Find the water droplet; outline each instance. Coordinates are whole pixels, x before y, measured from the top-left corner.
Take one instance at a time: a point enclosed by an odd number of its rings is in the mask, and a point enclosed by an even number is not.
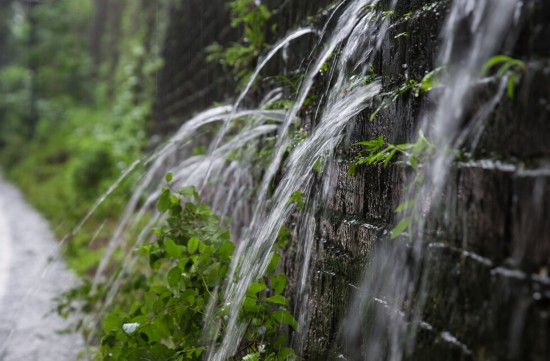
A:
[[[135,332],[140,325],[139,323],[127,323],[123,324],[122,328],[125,333],[129,335]]]

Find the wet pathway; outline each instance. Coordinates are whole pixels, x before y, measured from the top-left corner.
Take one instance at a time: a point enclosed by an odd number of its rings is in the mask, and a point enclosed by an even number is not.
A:
[[[0,179],[0,361],[76,361],[78,352],[82,349],[82,339],[76,335],[60,335],[57,331],[66,327],[68,322],[49,312],[56,306],[52,299],[75,283],[75,278],[66,268],[63,262],[59,260],[49,262],[49,259],[56,259],[57,245],[46,221],[34,210],[26,204],[20,192],[11,185]]]

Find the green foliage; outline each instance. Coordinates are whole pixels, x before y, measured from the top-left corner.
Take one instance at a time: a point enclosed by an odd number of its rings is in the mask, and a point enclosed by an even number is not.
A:
[[[442,70],[443,72],[443,67],[439,67],[427,73],[426,74],[422,79],[418,87],[419,91],[427,92],[438,86],[439,86],[439,80],[441,76]]]
[[[434,153],[435,145],[420,132],[417,141],[413,143],[395,144],[387,143],[382,135],[375,139],[368,141],[355,143],[363,148],[348,167],[348,175],[355,175],[357,172],[357,167],[363,165],[370,165],[381,164],[385,167],[398,155],[404,159],[401,163],[411,168],[414,172],[415,176],[409,187],[414,187],[422,182],[423,176],[421,170],[422,165],[427,163],[431,158]],[[405,201],[396,208],[395,213],[405,214],[391,232],[391,240],[406,232],[410,234],[414,225],[422,222],[418,213],[414,211],[416,203],[416,197]],[[415,194],[410,190],[411,194]]]
[[[86,100],[90,93],[89,80],[89,60],[87,52],[83,51],[87,38],[81,35],[86,33],[87,19],[91,13],[90,1],[86,0],[60,0],[54,5],[36,5],[30,13],[23,8],[12,7],[10,15],[1,26],[9,30],[2,45],[2,57],[5,62],[0,63],[0,114],[2,119],[0,129],[0,147],[12,145],[21,148],[21,139],[29,135],[29,125],[30,109],[36,107],[39,114],[56,117],[52,113],[57,111],[67,99],[82,101]],[[31,89],[34,94],[31,108]],[[60,13],[71,15],[59,16]],[[31,21],[34,25],[31,29]],[[44,121],[42,116],[40,121]]]
[[[422,93],[428,92],[439,85],[439,81],[443,68],[439,67],[427,73],[420,81],[412,79],[408,80],[405,84],[383,96],[379,106],[371,113],[370,120],[373,121],[379,112],[383,109],[387,108],[389,105],[397,100],[399,96],[409,93],[411,93],[417,98]]]
[[[292,194],[289,200],[289,203],[294,204],[295,204],[298,209],[299,210],[303,210],[305,202],[304,204],[303,192],[297,191]]]
[[[398,154],[402,155],[405,159],[405,163],[415,170],[417,170],[423,162],[433,151],[434,146],[421,132],[416,143],[396,144],[387,143],[382,135],[375,139],[356,143],[356,145],[364,147],[355,158],[348,168],[348,175],[355,175],[357,166],[362,165],[382,164],[386,167],[392,159]]]
[[[27,13],[13,15],[9,22],[9,64],[0,68],[0,160],[8,177],[16,182],[25,192],[29,201],[49,219],[58,238],[70,235],[65,243],[69,264],[82,274],[91,271],[101,255],[101,247],[111,235],[129,192],[140,170],[131,174],[102,204],[76,236],[71,234],[73,229],[87,213],[98,197],[102,195],[132,162],[141,157],[146,140],[146,129],[155,90],[155,73],[161,65],[155,26],[162,27],[162,20],[157,18],[168,1],[161,0],[158,5],[159,12],[152,12],[150,2],[129,2],[111,15],[104,25],[104,34],[97,33],[103,46],[99,64],[92,64],[89,46],[89,24],[96,7],[105,2],[94,2],[87,0],[57,0],[54,6],[45,3],[35,6],[32,13],[37,32],[34,44],[29,48],[30,22]],[[27,141],[31,82],[33,73],[39,120],[35,139]],[[94,249],[90,250],[85,246],[94,238]]]
[[[97,196],[97,193],[103,181],[112,179],[115,173],[116,166],[112,153],[107,148],[97,148],[90,152],[86,152],[76,165],[73,171],[73,180],[76,192],[88,198],[93,198]]]
[[[489,59],[483,66],[481,72],[481,76],[487,76],[491,70],[496,69],[496,76],[501,77],[508,75],[507,86],[507,94],[510,99],[514,98],[518,79],[521,73],[525,68],[525,64],[523,61],[504,55],[496,55]]]
[[[389,10],[387,11],[383,11],[382,14],[382,19],[384,20],[391,17],[395,14],[395,11],[393,10]]]
[[[124,290],[124,294],[118,296],[119,302],[102,320],[105,335],[101,341],[101,352],[98,358],[109,360],[135,360],[148,357],[161,360],[200,359],[203,349],[200,342],[202,333],[204,315],[214,289],[222,284],[231,261],[231,255],[234,247],[229,238],[229,232],[219,226],[220,220],[212,214],[206,206],[198,201],[198,195],[194,189],[186,188],[174,194],[166,187],[159,198],[157,205],[158,210],[168,214],[165,226],[157,231],[157,243],[142,246],[135,251],[148,260],[150,269],[146,273],[139,269],[132,272],[126,279],[126,283],[135,287]],[[179,199],[189,195],[193,200],[182,204]],[[144,280],[138,283],[139,278]]]
[[[44,114],[35,138],[31,143],[22,138],[12,137],[0,156],[8,178],[16,182],[26,195],[28,200],[49,219],[58,238],[63,239],[87,213],[100,195],[108,189],[130,163],[141,155],[141,140],[117,127],[118,120],[108,111],[86,107],[67,102],[63,108],[51,108],[52,112]],[[128,192],[138,174],[139,168],[136,173],[131,174],[102,204],[77,235],[67,238],[65,253],[68,258],[68,263],[82,275],[94,267],[101,255],[101,249],[88,249],[87,245],[101,226],[102,230],[97,235],[97,245],[103,245],[116,225],[114,219],[119,216],[126,202]]]
[[[402,86],[393,92],[396,96],[404,94],[408,92],[412,92],[415,97],[418,97],[421,92],[427,92],[429,91],[438,85],[441,72],[443,68],[439,67],[429,72],[419,81],[412,79]]]
[[[200,360],[210,345],[219,343],[219,334],[208,340],[203,331],[206,325],[219,325],[224,330],[229,308],[220,302],[223,298],[220,290],[227,281],[226,277],[233,257],[234,245],[230,240],[229,231],[221,225],[221,220],[202,202],[194,188],[188,187],[175,192],[165,187],[157,201],[157,209],[166,215],[164,225],[155,231],[156,241],[152,244],[143,245],[135,250],[140,262],[123,275],[123,283],[113,304],[109,305],[106,313],[101,318],[103,333],[96,359],[109,360]],[[279,253],[272,253],[271,260],[265,275],[255,280],[248,288],[240,313],[240,320],[247,325],[245,336],[237,352],[230,360],[248,359],[282,361],[295,359],[294,352],[287,347],[286,330],[289,326],[297,331],[297,322],[288,310],[289,302],[283,294],[287,283],[286,275],[276,272],[280,258]],[[63,314],[72,310],[75,299],[84,299],[76,304],[90,305],[84,311],[92,312],[100,307],[106,290],[101,285],[99,294],[89,298],[89,284],[79,289],[69,291],[57,311]],[[165,179],[169,183],[172,177],[169,173]]]
[[[69,94],[73,99],[85,100],[89,97],[91,88],[88,84],[90,77],[90,59],[86,48],[88,39],[81,34],[87,34],[88,26],[88,20],[93,11],[90,1],[84,0],[69,1],[62,0],[56,2],[55,6],[44,4],[36,6],[33,10],[33,15],[36,20],[37,38],[28,55],[28,61],[35,64],[37,71],[36,75],[38,92],[41,98],[51,98],[65,97]],[[21,47],[26,47],[28,27],[21,32],[21,37],[18,41]],[[22,54],[26,53],[25,49],[21,49]]]
[[[0,112],[2,119],[0,123],[0,149],[11,143],[18,143],[26,132],[25,122],[21,121],[27,116],[30,97],[30,75],[29,70],[18,65],[11,65],[0,69]]]
[[[271,15],[270,11],[265,4],[258,3],[254,0],[233,0],[228,3],[231,10],[231,27],[242,29],[241,41],[225,48],[218,43],[213,43],[206,48],[207,55],[206,60],[209,62],[219,62],[225,67],[231,68],[234,75],[240,86],[244,85],[252,73],[253,68],[253,64],[261,53],[265,48],[265,29],[267,22]]]

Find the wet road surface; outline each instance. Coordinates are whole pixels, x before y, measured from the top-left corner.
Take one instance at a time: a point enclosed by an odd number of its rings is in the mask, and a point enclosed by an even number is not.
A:
[[[0,361],[75,361],[79,352],[84,348],[80,335],[61,335],[57,332],[67,327],[69,322],[50,312],[55,306],[54,297],[75,284],[76,279],[67,269],[65,265],[57,256],[58,245],[45,220],[25,202],[21,194],[17,189],[0,178]]]

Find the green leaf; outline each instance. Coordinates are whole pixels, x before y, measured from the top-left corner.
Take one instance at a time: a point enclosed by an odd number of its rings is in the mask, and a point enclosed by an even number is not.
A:
[[[251,283],[247,290],[247,294],[250,295],[255,295],[260,292],[266,289],[266,285],[265,284],[253,282],[254,283]]]
[[[195,289],[187,289],[181,294],[181,298],[189,305],[191,306],[194,304],[195,300]]]
[[[178,259],[182,257],[183,253],[183,246],[179,245],[178,245],[171,239],[166,239],[164,247],[166,252],[168,256]]]
[[[438,80],[438,79],[443,68],[442,67],[438,67],[425,75],[422,80],[420,86],[421,89],[426,92],[437,86]]]
[[[495,66],[504,63],[499,72],[501,76],[506,72],[513,66],[521,69],[525,69],[525,64],[523,61],[504,55],[496,55],[489,59],[483,66],[481,72],[481,76],[486,76],[489,70]]]
[[[517,74],[515,73],[511,73],[507,83],[507,92],[508,98],[513,100],[515,96],[515,91]]]
[[[157,202],[157,207],[158,211],[162,213],[166,212],[169,208],[171,204],[171,199],[170,201],[171,194],[169,189],[164,189],[159,197],[159,198]]]
[[[412,198],[414,199],[410,199],[403,202],[395,209],[395,213],[399,213],[404,211],[414,206],[416,202],[416,198]]]
[[[283,292],[285,288],[287,283],[287,279],[285,274],[280,274],[271,278],[271,286],[273,290],[275,295],[279,295]]]
[[[400,235],[407,229],[411,226],[412,218],[410,217],[405,217],[392,229],[391,234],[391,238],[392,240],[399,236]]]
[[[280,261],[281,257],[278,253],[273,253],[272,252],[271,257],[267,270],[267,273],[273,273],[277,267]]]
[[[226,259],[231,257],[235,248],[234,244],[228,241],[228,242],[223,243],[217,251],[219,255],[222,259]]]
[[[187,247],[189,254],[192,254],[196,252],[198,248],[199,244],[199,240],[197,238],[193,237],[194,238],[189,239],[187,246]]]
[[[219,282],[219,275],[221,267],[221,265],[218,261],[207,268],[205,272],[208,283],[211,286],[216,286]]]
[[[178,286],[181,279],[181,271],[179,267],[174,267],[168,272],[167,277],[167,281],[170,287],[175,288]]]
[[[152,247],[151,245],[143,245],[135,249],[134,253],[140,255],[148,257],[150,255]]]
[[[288,301],[284,296],[280,295],[277,295],[263,299],[264,301],[281,305],[288,306]]]
[[[349,176],[355,176],[357,173],[356,169],[358,164],[356,162],[352,162],[354,163],[349,164],[348,168],[347,173]]]
[[[503,55],[496,55],[491,58],[484,64],[482,68],[481,73],[482,76],[486,76],[489,70],[496,65],[503,62],[509,61],[511,58],[507,56]]]
[[[289,203],[293,204],[297,204],[296,205],[299,210],[302,210],[304,207],[304,202],[303,193],[299,191],[295,191],[291,196],[289,200]]]
[[[112,330],[119,330],[122,326],[123,322],[123,318],[119,314],[112,312],[114,313],[110,313],[102,319],[103,328],[106,333],[110,332]]]
[[[398,151],[404,152],[414,147],[414,144],[404,143],[406,144],[400,144],[394,145],[395,149],[400,150]]]
[[[172,172],[168,172],[165,177],[166,182],[169,183],[172,181],[173,177],[173,176]]]
[[[354,143],[357,145],[362,145],[366,147],[369,152],[373,152],[378,150],[379,149],[385,144],[385,140],[383,135],[380,135],[378,138],[367,141],[365,141]]]
[[[293,349],[288,347],[282,347],[278,352],[277,357],[277,361],[292,361],[297,360],[296,354],[295,353]]]
[[[211,246],[203,242],[200,242],[199,245],[199,253],[211,256],[214,254],[214,248]]]
[[[504,64],[498,69],[497,74],[499,77],[503,77],[514,65],[514,64],[509,62]]]
[[[274,320],[281,324],[285,324],[291,326],[296,332],[298,329],[298,324],[296,320],[291,313],[287,310],[278,310],[274,312],[273,311],[272,316]]]
[[[243,301],[243,310],[250,312],[255,312],[258,310],[258,306],[257,304],[258,300],[256,296],[253,297],[249,296],[245,296],[245,298]]]
[[[181,196],[191,198],[197,201],[199,200],[199,196],[194,187],[190,186],[189,187],[185,187],[181,188],[178,192]]]
[[[378,108],[373,112],[371,114],[369,118],[369,119],[371,122],[374,121],[374,120],[381,109],[381,107]]]
[[[386,167],[393,157],[397,151],[396,149],[392,149],[386,156],[384,162],[384,167]]]

